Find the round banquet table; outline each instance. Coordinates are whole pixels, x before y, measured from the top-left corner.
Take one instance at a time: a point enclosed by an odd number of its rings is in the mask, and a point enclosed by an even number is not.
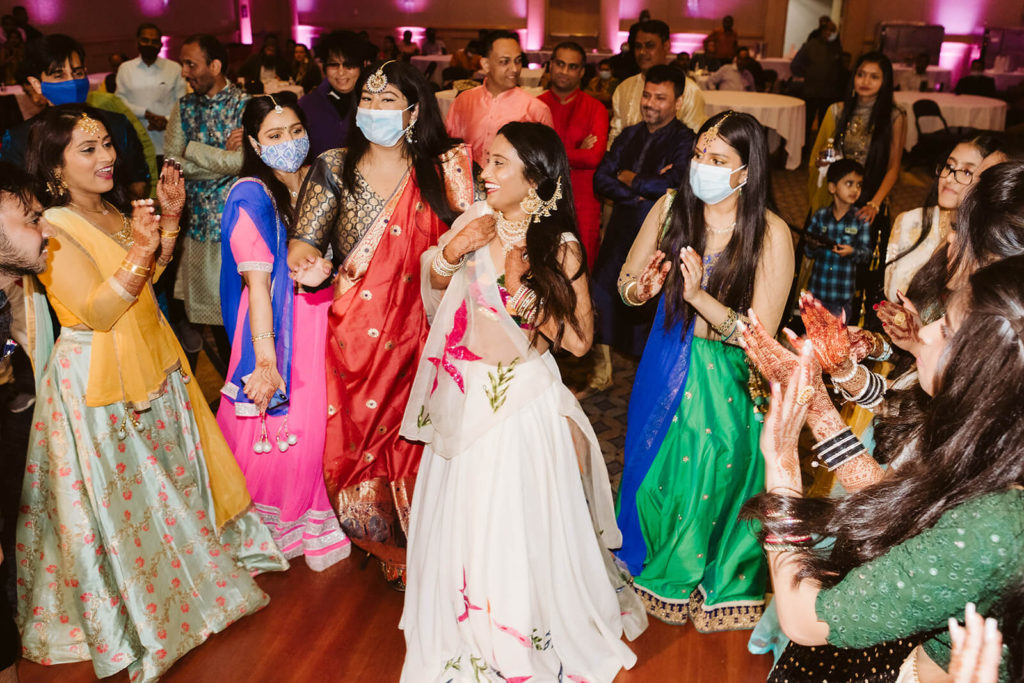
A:
[[[990,69],[984,71],[983,75],[994,79],[995,85],[997,91],[1005,91],[1012,87],[1020,85],[1024,82],[1024,69],[1018,69],[1017,71],[1009,72],[1002,71],[998,72]]]
[[[545,69],[538,67],[536,68],[525,68],[520,72],[519,81],[522,88],[534,88],[539,87]]]
[[[951,75],[951,70],[937,66],[929,65],[926,70],[929,86],[933,90],[937,85],[941,85],[944,91],[948,92],[952,92]],[[914,71],[914,67],[903,64],[893,64],[894,85],[899,85],[902,79],[906,78],[908,74]]]
[[[456,89],[448,89],[436,93],[436,97],[439,107],[442,119],[446,119],[452,104],[456,96]],[[523,87],[523,90],[536,97],[542,93],[545,89],[538,87]]]
[[[411,64],[417,67],[421,72],[425,74],[432,63],[437,65],[432,73],[431,80],[438,85],[443,84],[442,73],[450,64],[451,60],[451,55],[430,55],[426,56],[418,55],[411,58]]]
[[[776,131],[787,143],[787,157],[786,168],[792,170],[800,167],[801,154],[805,136],[805,103],[797,98],[777,94],[736,91],[702,91],[707,116],[711,116],[730,109],[752,115],[763,125]]]
[[[792,76],[791,67],[792,59],[784,58],[759,58],[758,61],[764,70],[770,69],[776,71],[779,81],[790,79]]]
[[[978,96],[936,92],[932,93],[909,92],[895,92],[894,101],[907,111],[907,129],[905,149],[910,151],[916,144],[918,138],[913,110],[913,102],[919,99],[931,99],[937,103],[949,127],[964,127],[1000,131],[1005,129],[1007,106],[1005,101]],[[923,132],[932,132],[934,128],[929,120]]]

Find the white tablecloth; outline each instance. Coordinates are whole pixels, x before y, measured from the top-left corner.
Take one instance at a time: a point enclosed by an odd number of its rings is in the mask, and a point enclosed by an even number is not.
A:
[[[952,92],[951,75],[951,70],[937,66],[928,66],[926,70],[929,84],[929,89],[933,89],[937,85],[942,85],[945,92]],[[894,79],[894,85],[898,86],[905,80],[908,82],[913,81],[916,85],[919,81],[918,77],[910,78],[910,74],[914,71],[914,67],[901,64],[893,65]],[[911,90],[916,90],[919,88],[907,88]]]
[[[525,50],[524,54],[530,63],[542,65],[549,61],[552,56],[552,51],[548,50]],[[592,52],[586,52],[586,63],[597,65],[601,60],[612,57],[614,53],[608,52]]]
[[[775,70],[778,76],[778,81],[786,80],[792,77],[791,66],[792,60],[787,58],[759,58],[758,61],[764,70],[770,69]]]
[[[539,86],[544,73],[544,69],[539,67],[535,68],[524,68],[520,73],[519,82],[522,87],[527,88],[534,88]]]
[[[442,76],[442,72],[449,66],[451,59],[451,55],[434,55],[424,56],[421,55],[417,56],[413,56],[410,61],[416,67],[425,74],[430,64],[437,64],[431,78],[432,81],[439,85],[443,83]]]
[[[776,131],[787,143],[787,159],[786,168],[792,170],[800,167],[801,153],[805,137],[805,103],[797,98],[776,94],[733,91],[706,91],[701,93],[705,101],[705,112],[709,116],[731,109],[752,115],[764,125]]]
[[[907,113],[907,131],[905,148],[910,151],[916,144],[918,138],[913,110],[913,102],[919,99],[930,99],[936,101],[949,127],[969,127],[986,130],[1005,130],[1007,104],[1000,100],[971,95],[958,95],[946,93],[895,92],[894,96],[895,102],[903,106]],[[929,120],[922,132],[932,132],[934,128]]]
[[[449,110],[456,96],[456,89],[448,89],[436,93],[436,96],[442,119],[446,119]],[[537,96],[544,92],[544,88],[534,87],[523,87],[523,90],[532,95]]]
[[[983,75],[990,77],[994,79],[997,91],[1004,91],[1012,87],[1017,86],[1024,82],[1024,70],[1019,70],[1012,72],[997,72],[991,69],[983,71]]]

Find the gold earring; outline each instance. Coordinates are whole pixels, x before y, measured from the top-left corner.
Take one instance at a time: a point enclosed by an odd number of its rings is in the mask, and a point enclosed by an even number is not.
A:
[[[54,180],[46,182],[47,190],[53,199],[58,199],[63,197],[68,191],[68,187],[63,178],[62,171],[58,166],[53,172]]]
[[[528,216],[532,217],[534,223],[539,223],[541,217],[549,217],[551,213],[556,207],[558,201],[562,198],[561,183],[560,175],[556,183],[556,188],[550,199],[546,200],[542,200],[537,193],[535,188],[532,187],[528,190],[527,194],[520,203],[520,207]]]

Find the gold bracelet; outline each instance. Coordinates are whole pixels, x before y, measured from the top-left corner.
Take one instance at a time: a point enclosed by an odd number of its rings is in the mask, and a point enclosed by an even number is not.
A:
[[[170,231],[160,230],[159,233],[161,239],[169,239],[174,238],[181,232],[180,228],[174,231]]]
[[[139,276],[148,277],[151,270],[151,268],[139,265],[124,259],[122,262],[120,267],[124,270],[134,275]]]
[[[275,337],[275,332],[262,333],[264,334],[253,335],[251,338],[252,342],[256,343],[254,342],[261,340]]]

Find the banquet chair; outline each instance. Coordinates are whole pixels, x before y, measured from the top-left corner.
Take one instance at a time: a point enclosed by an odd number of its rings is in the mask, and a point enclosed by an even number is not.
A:
[[[945,119],[937,102],[923,97],[913,102],[913,110],[918,141],[910,152],[907,159],[908,166],[920,165],[930,167],[942,160],[948,153],[958,136],[971,129],[951,129]],[[929,132],[922,131],[922,119],[937,119],[941,124],[939,128],[934,128],[934,122],[928,126]]]

